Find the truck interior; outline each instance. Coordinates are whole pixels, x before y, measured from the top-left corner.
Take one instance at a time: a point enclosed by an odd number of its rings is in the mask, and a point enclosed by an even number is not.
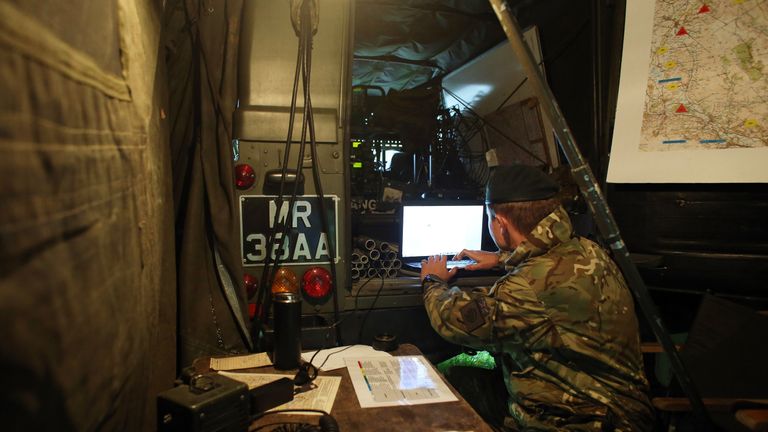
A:
[[[155,399],[198,357],[270,350],[274,331],[272,294],[296,290],[301,295],[301,342],[304,349],[371,343],[384,336],[415,345],[436,365],[466,351],[436,335],[424,310],[419,273],[400,254],[404,204],[443,205],[481,203],[491,167],[519,163],[539,167],[562,186],[558,196],[574,222],[577,235],[604,242],[542,103],[489,2],[476,0],[316,0],[316,16],[301,15],[300,1],[248,0],[145,0],[83,1],[69,9],[51,0],[15,1],[1,3],[0,168],[5,174],[0,184],[0,326],[8,330],[0,361],[11,381],[1,395],[0,419],[11,418],[11,430],[155,430]],[[691,369],[706,397],[765,398],[749,381],[765,382],[765,339],[763,315],[753,320],[751,312],[768,310],[768,188],[765,183],[607,183],[619,87],[627,0],[506,0],[506,4],[602,192],[662,323],[675,342],[701,348],[720,336],[717,352],[690,350],[709,360]],[[686,398],[646,315],[638,308],[646,369],[654,397]],[[693,430],[689,412],[667,404],[671,414],[659,410],[659,426]],[[492,285],[499,272],[461,277],[456,285]],[[749,430],[724,417],[723,430]],[[485,227],[482,249],[496,250]],[[702,383],[718,363],[719,379]]]

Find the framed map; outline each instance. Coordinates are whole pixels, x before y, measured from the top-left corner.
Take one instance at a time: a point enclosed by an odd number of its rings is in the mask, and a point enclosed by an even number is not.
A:
[[[608,176],[609,183],[768,182],[768,0],[727,0],[705,1],[681,0],[627,1],[625,37],[618,105]]]

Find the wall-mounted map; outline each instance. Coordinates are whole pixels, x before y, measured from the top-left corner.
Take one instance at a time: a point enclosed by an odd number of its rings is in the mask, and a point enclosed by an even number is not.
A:
[[[721,0],[717,1],[657,0],[655,1],[628,1],[620,91],[609,174],[609,182],[768,182],[768,0]]]

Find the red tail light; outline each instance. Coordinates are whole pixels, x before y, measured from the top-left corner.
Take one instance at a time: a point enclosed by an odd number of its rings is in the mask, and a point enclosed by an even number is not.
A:
[[[331,292],[332,284],[331,275],[327,269],[320,267],[313,267],[305,272],[302,279],[302,287],[306,295],[312,298],[318,299],[326,296]]]
[[[244,284],[247,294],[248,299],[252,298],[256,291],[258,286],[258,279],[251,274],[245,273],[243,277]]]
[[[254,184],[255,180],[255,171],[250,165],[246,164],[239,164],[235,166],[235,179],[236,187],[241,190],[250,188]]]
[[[249,319],[250,318],[252,321],[256,315],[257,307],[256,309],[256,304],[252,303],[249,303],[248,306]]]

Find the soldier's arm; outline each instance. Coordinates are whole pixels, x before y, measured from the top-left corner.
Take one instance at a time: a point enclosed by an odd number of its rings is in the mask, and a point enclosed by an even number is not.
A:
[[[545,309],[532,289],[524,280],[514,276],[508,276],[498,281],[491,290],[481,289],[466,291],[456,287],[450,288],[442,281],[425,282],[424,287],[424,303],[433,328],[446,340],[476,349],[498,351],[504,343],[512,343],[516,345],[527,345],[529,340],[534,340],[549,327]]]
[[[466,291],[455,287],[449,288],[447,284],[443,281],[437,279],[424,282],[424,304],[432,326],[443,338],[451,342],[477,349],[495,350],[496,348],[493,342],[493,318],[496,305],[495,299],[488,295],[487,288],[479,288]]]

